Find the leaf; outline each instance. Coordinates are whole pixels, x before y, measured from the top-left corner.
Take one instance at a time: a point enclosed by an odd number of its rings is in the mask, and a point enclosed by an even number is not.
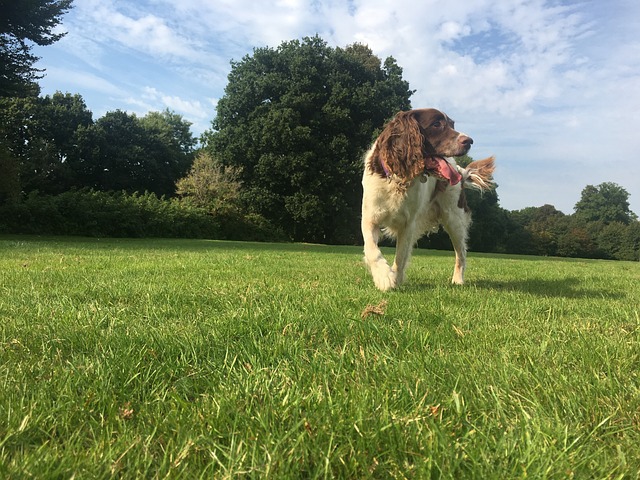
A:
[[[129,420],[133,418],[134,413],[134,409],[130,407],[132,406],[130,402],[125,402],[122,407],[120,407],[119,411],[119,415],[121,419],[125,420]]]
[[[368,305],[363,311],[361,315],[362,320],[368,317],[373,314],[376,315],[384,315],[386,307],[388,303],[387,300],[383,300],[376,305]]]

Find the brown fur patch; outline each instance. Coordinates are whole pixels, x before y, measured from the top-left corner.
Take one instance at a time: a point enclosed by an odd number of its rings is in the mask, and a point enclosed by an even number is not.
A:
[[[431,196],[430,201],[433,201],[437,195],[445,191],[448,186],[448,182],[441,180],[437,180],[436,186],[433,191]]]
[[[466,199],[466,195],[464,189],[461,189],[460,194],[458,201],[457,206],[462,209],[466,212],[470,212],[470,208],[468,206]]]
[[[377,173],[382,172],[382,176],[386,177],[385,166],[389,174],[394,174],[408,181],[421,174],[424,170],[424,159],[426,155],[424,149],[424,138],[420,130],[420,126],[413,116],[411,112],[400,112],[387,125],[379,137],[373,155],[372,168]]]
[[[372,155],[369,167],[371,171],[384,177],[396,176],[408,182],[430,170],[438,168],[433,156],[444,157],[457,156],[467,152],[472,142],[469,137],[463,136],[454,130],[454,123],[443,113],[435,109],[419,109],[399,112],[386,126],[377,139],[375,149]]]

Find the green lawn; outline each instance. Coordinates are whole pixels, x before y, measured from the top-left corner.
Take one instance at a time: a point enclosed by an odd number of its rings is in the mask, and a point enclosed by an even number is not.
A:
[[[640,263],[470,254],[466,286],[451,287],[452,252],[416,251],[405,287],[390,293],[377,292],[364,267],[360,248],[293,244],[280,245],[193,240],[135,240],[0,237],[0,478],[9,478],[303,478],[638,478],[640,459]]]

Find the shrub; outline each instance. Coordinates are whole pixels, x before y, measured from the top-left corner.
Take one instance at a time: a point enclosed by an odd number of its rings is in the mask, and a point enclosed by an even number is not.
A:
[[[0,233],[74,235],[101,237],[147,237],[202,238],[267,241],[284,241],[282,233],[273,228],[264,218],[256,215],[243,215],[237,212],[222,212],[216,215],[206,209],[186,200],[159,198],[153,193],[102,192],[89,189],[67,191],[58,195],[42,195],[35,191],[23,198],[0,205]]]

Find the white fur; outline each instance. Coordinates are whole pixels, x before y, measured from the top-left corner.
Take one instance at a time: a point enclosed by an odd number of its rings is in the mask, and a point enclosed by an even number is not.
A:
[[[419,238],[428,232],[436,232],[441,224],[451,238],[456,257],[452,283],[463,284],[466,259],[466,245],[468,229],[471,223],[471,213],[458,206],[462,188],[470,172],[457,166],[464,178],[457,185],[436,191],[438,180],[433,177],[416,178],[408,185],[403,185],[401,181],[393,176],[385,179],[371,171],[369,164],[375,147],[375,143],[365,156],[365,165],[363,177],[362,230],[364,241],[365,261],[372,275],[375,284],[378,289],[385,291],[395,288],[403,283],[413,247]],[[396,238],[396,253],[393,265],[390,267],[377,244],[381,234]],[[455,161],[449,157],[447,161],[455,166]]]

